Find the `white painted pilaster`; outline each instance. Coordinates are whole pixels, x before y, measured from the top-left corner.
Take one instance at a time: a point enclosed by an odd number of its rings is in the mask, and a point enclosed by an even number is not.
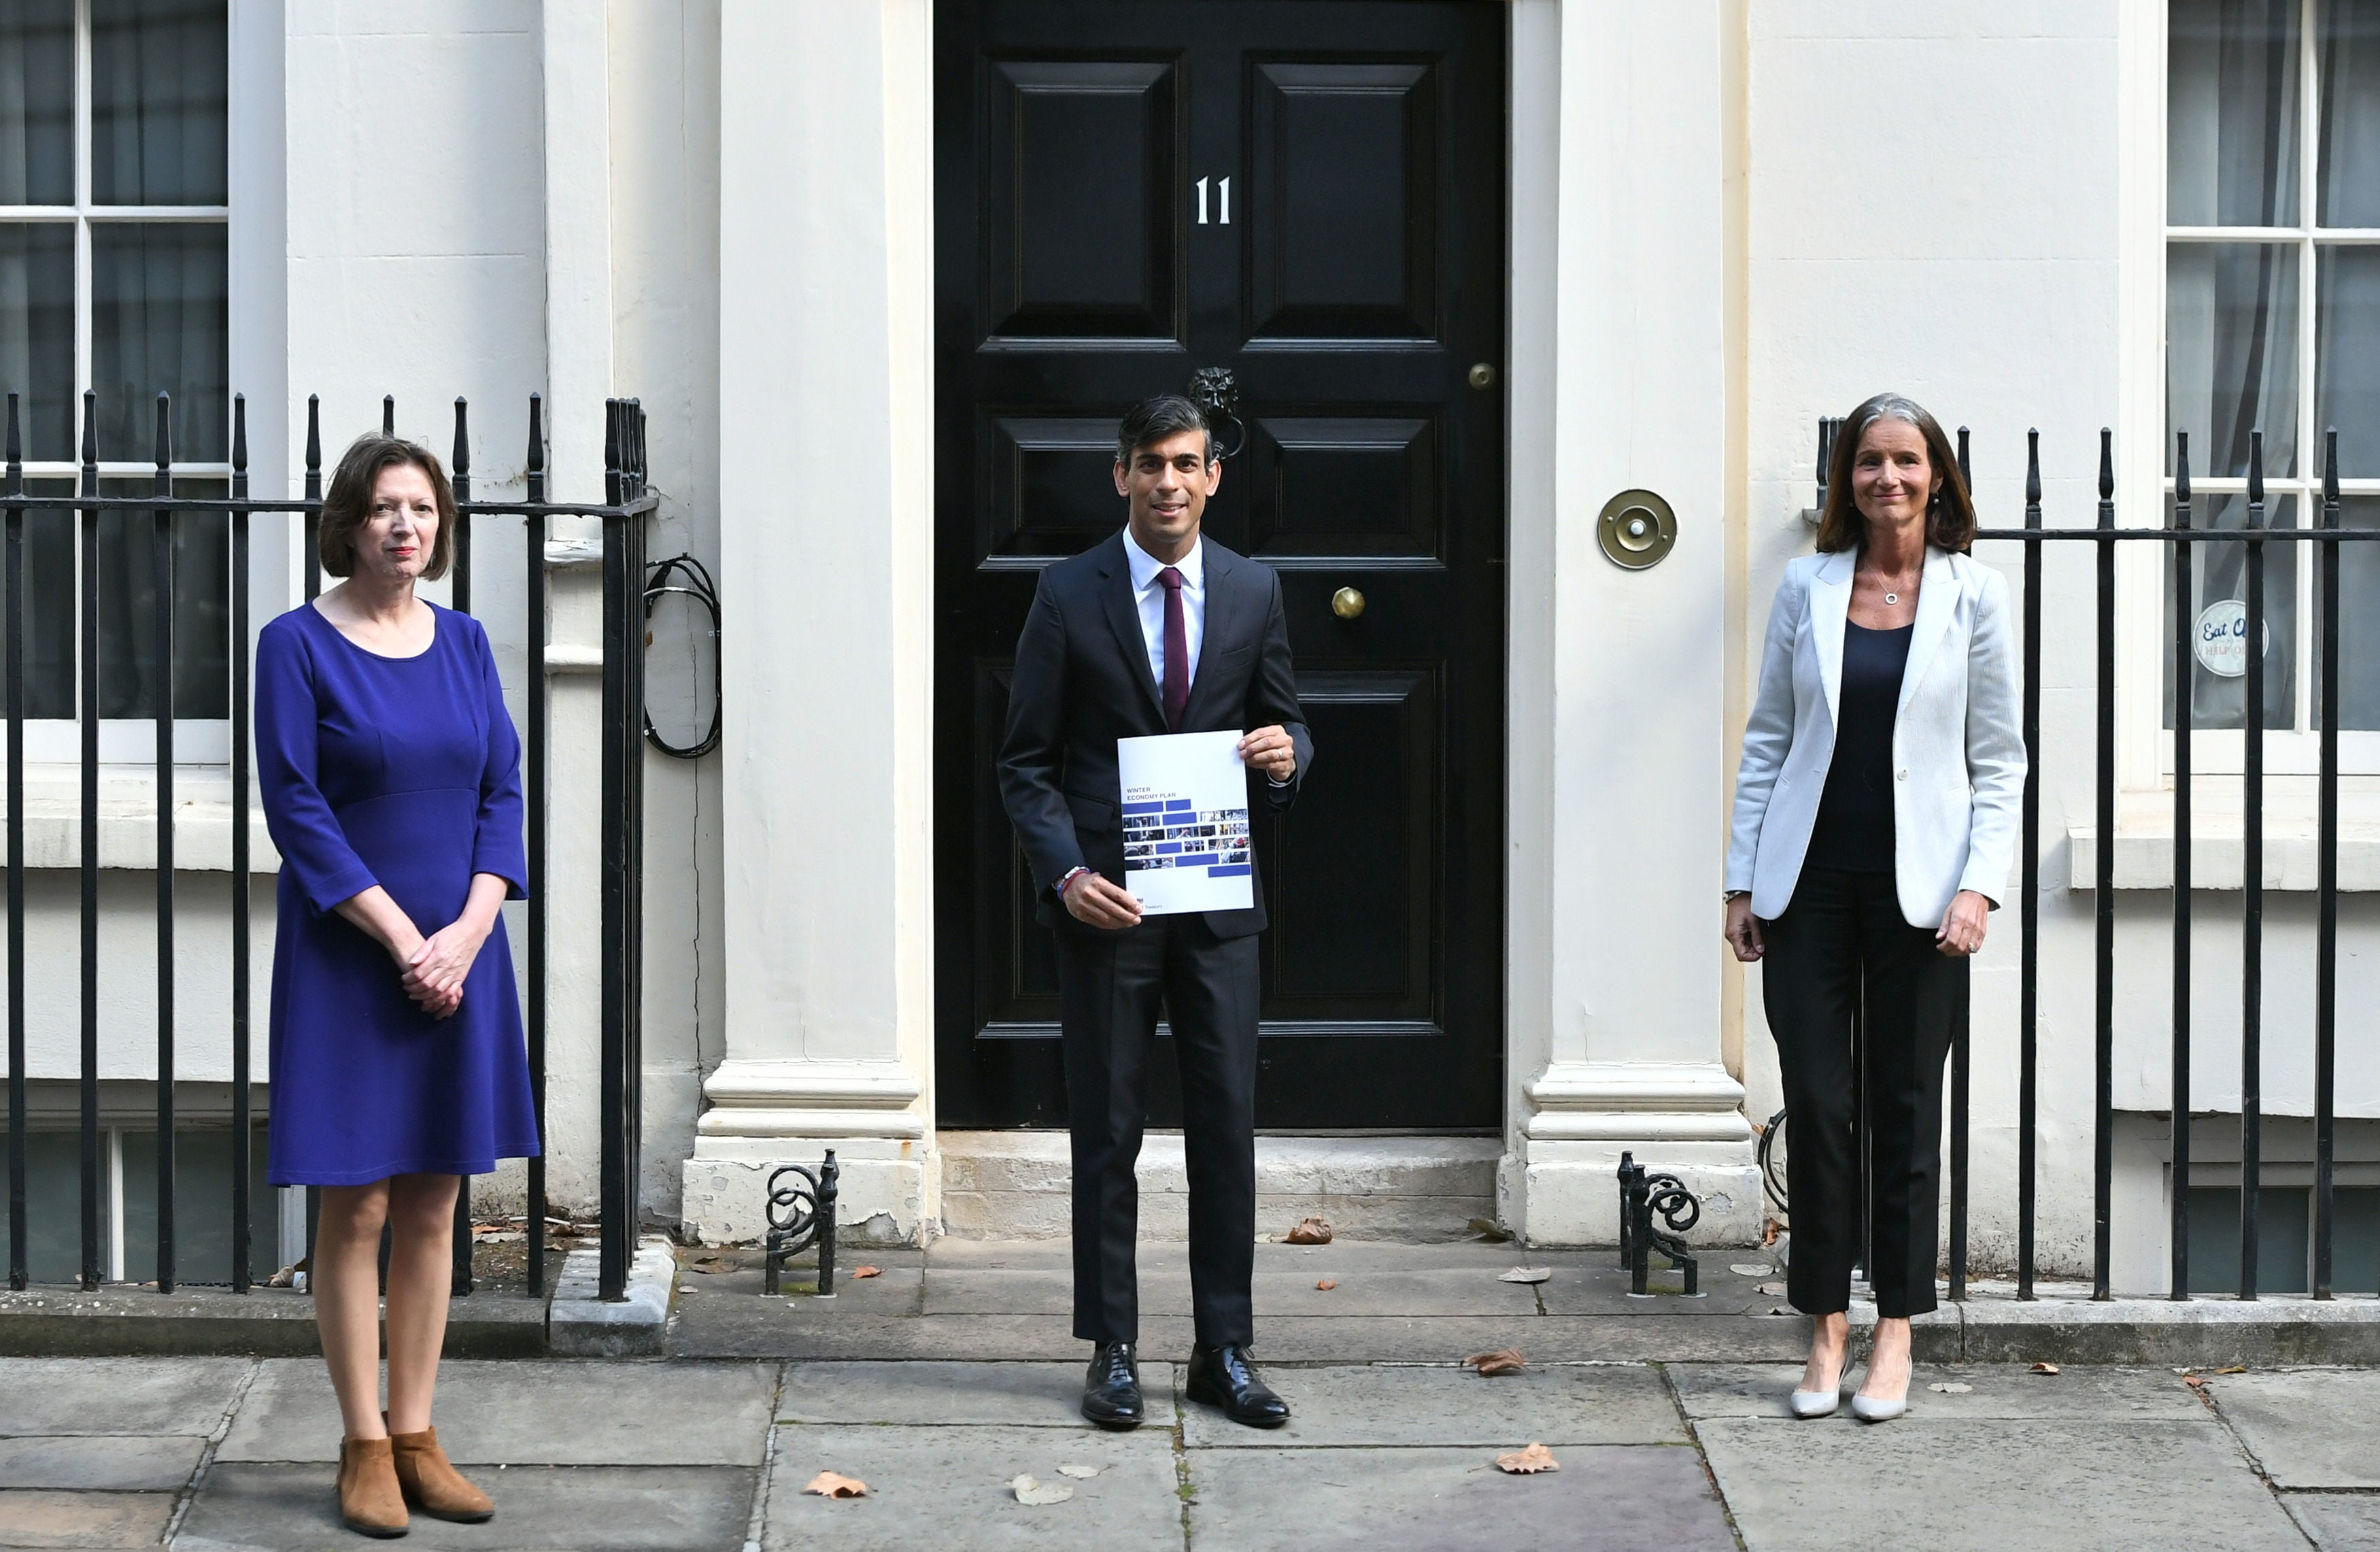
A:
[[[1514,16],[1512,421],[1509,1117],[1499,1205],[1509,1224],[1539,1243],[1610,1243],[1617,1235],[1615,1168],[1622,1152],[1685,1179],[1706,1204],[1699,1239],[1748,1238],[1759,1225],[1759,1189],[1741,1085],[1722,1062],[1718,900],[1725,731],[1725,263],[1721,18],[1719,0],[1658,11],[1521,0]],[[1626,572],[1599,552],[1594,525],[1603,502],[1631,486],[1658,491],[1678,514],[1676,548],[1652,570]]]
[[[722,775],[727,1057],[704,1085],[709,1102],[685,1176],[685,1220],[708,1240],[751,1238],[761,1231],[765,1171],[778,1161],[814,1162],[832,1146],[843,1163],[843,1223],[872,1235],[916,1239],[939,1219],[939,1168],[933,1146],[929,719],[931,708],[930,26],[926,0],[803,0],[725,7],[721,51],[721,421],[722,580],[734,624],[722,647],[727,728]]]

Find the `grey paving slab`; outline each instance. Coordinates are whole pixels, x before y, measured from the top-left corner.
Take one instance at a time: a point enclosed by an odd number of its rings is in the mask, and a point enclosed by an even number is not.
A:
[[[2207,1376],[2206,1388],[2226,1419],[2231,1423],[2275,1484],[2286,1487],[2380,1489],[2380,1370],[2325,1369]]]
[[[204,1439],[188,1435],[149,1437],[117,1436],[0,1438],[0,1488],[91,1489],[176,1492],[188,1481],[204,1448]]]
[[[762,1459],[775,1379],[773,1364],[577,1361],[450,1362],[441,1365],[434,1414],[443,1448],[458,1462],[570,1465],[758,1465]],[[328,1378],[318,1360],[267,1360],[217,1456],[230,1461],[335,1461],[343,1428]]]
[[[1181,1400],[1184,1441],[1191,1449],[1343,1446],[1466,1446],[1507,1449],[1533,1441],[1570,1445],[1686,1443],[1686,1431],[1658,1371],[1641,1365],[1545,1366],[1489,1378],[1458,1367],[1375,1366],[1279,1369],[1269,1378],[1292,1406],[1292,1420],[1280,1430],[1259,1432],[1233,1423],[1215,1408]]]
[[[233,1358],[0,1358],[0,1436],[70,1434],[95,1435],[208,1435],[220,1423],[251,1361]]]
[[[744,1546],[758,1472],[730,1467],[514,1467],[470,1473],[497,1505],[493,1521],[471,1526],[413,1515],[405,1547],[476,1552],[736,1552]],[[336,1517],[334,1469],[322,1464],[217,1463],[172,1545],[176,1552],[232,1552],[371,1545],[345,1529]]]
[[[1509,1318],[1536,1316],[1540,1306],[1533,1285],[1500,1282],[1497,1275],[1505,1266],[1415,1270],[1375,1269],[1322,1260],[1286,1271],[1262,1270],[1251,1280],[1254,1307],[1258,1321],[1280,1316],[1333,1317],[1398,1316]],[[1327,1291],[1317,1286],[1327,1279],[1335,1285]]]
[[[175,1502],[172,1494],[14,1490],[0,1490],[0,1543],[20,1547],[114,1549],[153,1546],[158,1543]]]
[[[801,1301],[683,1297],[669,1349],[678,1358],[776,1357],[830,1361],[943,1359],[965,1362],[1005,1361],[1086,1362],[1088,1346],[1072,1336],[1067,1316],[865,1316],[815,1308]],[[1186,1316],[1144,1316],[1141,1344],[1148,1354],[1169,1361],[1186,1359],[1193,1340],[1192,1320]]]
[[[1038,1316],[1070,1319],[1073,1306],[1072,1271],[1062,1269],[946,1268],[937,1267],[926,1272],[922,1308],[929,1315]],[[1190,1307],[1190,1285],[1186,1275],[1144,1269],[1140,1278],[1140,1307],[1145,1315],[1187,1314]]]
[[[971,1552],[1143,1549],[1180,1546],[1182,1507],[1170,1435],[1155,1428],[1123,1435],[1013,1427],[820,1427],[789,1425],[779,1428],[762,1546],[773,1552],[915,1552],[927,1546],[964,1546]],[[1075,1489],[1069,1502],[1042,1506],[1018,1504],[1008,1485],[1020,1473]],[[867,1498],[832,1500],[801,1491],[820,1469],[859,1478],[870,1487]],[[1059,1473],[1062,1463],[1095,1467],[1099,1474],[1078,1480]]]
[[[2303,1552],[2305,1542],[2219,1423],[2034,1419],[2014,1428],[1912,1415],[1900,1422],[1871,1427],[1838,1419],[1809,1425],[1780,1418],[1718,1418],[1697,1424],[1697,1434],[1749,1552],[1838,1552],[1852,1538],[1888,1526],[1892,1544],[1944,1552],[2002,1552],[2010,1547],[2109,1552]]]
[[[1953,1365],[1920,1364],[1914,1371],[1910,1397],[1911,1416],[1945,1420],[2081,1418],[2202,1421],[2209,1414],[2193,1392],[2170,1369],[2120,1369],[2075,1366],[2054,1376],[2033,1373],[2029,1365]],[[1803,1375],[1802,1364],[1744,1365],[1677,1363],[1666,1366],[1688,1417],[1788,1417],[1788,1397]],[[1864,1367],[1856,1362],[1846,1368],[1841,1390],[1847,1398],[1864,1378]],[[1936,1384],[1968,1386],[1964,1392],[1935,1392],[1928,1388]]]
[[[1085,1366],[1068,1363],[966,1363],[925,1361],[909,1363],[797,1364],[787,1366],[777,1415],[783,1421],[822,1425],[998,1425],[1082,1429],[1089,1426],[1079,1414]],[[1151,1398],[1170,1398],[1176,1381],[1172,1364],[1143,1361],[1142,1383]]]
[[[1494,1449],[1472,1449],[1349,1450],[1245,1449],[1195,1451],[1191,1456],[1190,1545],[1202,1552],[1380,1552],[1384,1549],[1429,1548],[1433,1552],[1512,1552],[1516,1548],[1560,1547],[1568,1552],[1640,1552],[1652,1546],[1682,1552],[1731,1552],[1736,1545],[1694,1450],[1682,1448],[1604,1446],[1557,1450],[1559,1472],[1525,1476],[1505,1475],[1493,1468]]]
[[[2380,1497],[2354,1494],[2289,1493],[2283,1500],[2309,1538],[2323,1552],[2380,1552]]]

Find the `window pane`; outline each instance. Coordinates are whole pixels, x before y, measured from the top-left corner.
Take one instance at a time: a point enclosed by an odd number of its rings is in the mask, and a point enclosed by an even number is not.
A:
[[[2168,378],[2166,458],[2168,473],[2173,466],[2173,431],[2188,431],[2193,475],[2239,477],[2246,475],[2252,429],[2264,429],[2266,474],[2278,477],[2295,473],[2299,250],[2288,244],[2175,244],[2168,247],[2167,347]]]
[[[2342,729],[2380,730],[2380,542],[2352,542],[2338,545],[2341,566],[2339,594],[2339,724]],[[2380,529],[2380,497],[2343,497],[2340,522],[2347,528]]]
[[[102,514],[98,564],[99,697],[103,718],[153,718],[156,714],[156,521],[149,511],[118,509]],[[228,717],[228,518],[220,514],[184,512],[175,518],[175,715],[178,720]],[[178,494],[220,499],[226,491],[220,480],[176,480]],[[146,495],[153,487],[150,480],[103,480],[106,494]]]
[[[91,0],[91,174],[94,203],[218,205],[227,202],[227,20],[222,0]]]
[[[0,224],[0,394],[19,394],[20,431],[27,458],[70,461],[75,455],[73,272],[73,227],[63,224]]]
[[[176,460],[219,462],[227,460],[227,276],[225,226],[210,224],[100,224],[92,225],[92,386],[96,389],[101,459],[150,461],[153,456],[156,393],[168,392],[173,399],[173,455]]]
[[[2380,227],[2380,5],[2372,0],[2323,0],[2318,30],[2322,95],[2319,122],[2318,219],[2323,225]]]
[[[2208,542],[2192,545],[2192,726],[2202,729],[2240,729],[2244,723],[2245,657],[2235,649],[2227,655],[2222,644],[2240,640],[2245,596],[2245,545]],[[2294,650],[2296,637],[2298,543],[2265,545],[2265,725],[2269,732],[2295,728]],[[2245,495],[2200,496],[2192,515],[2192,527],[2237,530],[2246,526],[2247,505]],[[2162,653],[2166,727],[2173,727],[2173,680],[2170,644],[2173,638],[2172,560],[2168,550],[2165,571]],[[2267,526],[2277,529],[2297,526],[2296,497],[2286,495],[2267,502]]]
[[[232,1272],[231,1129],[219,1126],[176,1130],[174,1158],[176,1282],[228,1284]],[[158,1208],[156,1134],[154,1129],[125,1132],[123,1139],[126,1280],[138,1282],[155,1279]],[[251,1270],[259,1281],[280,1267],[277,1204],[267,1183],[266,1128],[252,1128],[249,1199]]]
[[[23,521],[23,588],[26,653],[25,715],[34,719],[71,719],[75,714],[75,515],[55,510],[27,513]],[[28,479],[25,489],[31,495],[73,494],[74,481]],[[6,672],[7,638],[5,629],[6,600],[0,596],[0,674]],[[5,679],[0,679],[0,715],[5,715]]]
[[[72,141],[74,67],[72,0],[0,0],[0,204],[71,204],[73,200]]]
[[[73,1131],[29,1130],[27,1136],[28,1188],[28,1273],[35,1283],[68,1283],[79,1279],[81,1264],[81,1152],[79,1133]],[[99,1208],[100,1267],[105,1275],[110,1229],[104,1134],[101,1137]],[[10,1243],[8,1214],[0,1210],[0,1265],[5,1265]],[[6,1164],[0,1161],[0,1177],[5,1177]],[[6,1131],[0,1127],[0,1141],[6,1141]]]
[[[2168,223],[2179,225],[2295,225],[2298,220],[2296,199],[2299,82],[2299,0],[2174,0],[2169,14],[2168,102]]]
[[[2325,247],[2318,249],[2316,294],[2316,403],[2313,424],[2317,431],[2336,427],[2339,439],[2338,454],[2342,479],[2380,476],[2380,247]],[[2317,447],[2309,473],[2319,473],[2321,455]]]

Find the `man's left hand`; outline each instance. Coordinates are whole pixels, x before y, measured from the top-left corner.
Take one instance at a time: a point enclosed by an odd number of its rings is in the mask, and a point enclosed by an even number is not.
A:
[[[1281,725],[1273,725],[1249,732],[1239,741],[1238,751],[1245,764],[1261,770],[1271,782],[1286,784],[1296,772],[1296,758],[1293,741]]]

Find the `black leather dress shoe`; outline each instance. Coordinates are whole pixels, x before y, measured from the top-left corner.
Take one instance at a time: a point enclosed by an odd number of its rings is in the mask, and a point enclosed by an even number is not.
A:
[[[1144,1409],[1133,1345],[1129,1343],[1099,1343],[1087,1371],[1081,1412],[1087,1420],[1103,1428],[1119,1432],[1136,1428],[1144,1419]]]
[[[1216,1347],[1194,1346],[1184,1391],[1190,1400],[1221,1408],[1232,1421],[1254,1427],[1271,1428],[1286,1425],[1291,1413],[1285,1402],[1260,1379],[1245,1348],[1234,1344]]]

